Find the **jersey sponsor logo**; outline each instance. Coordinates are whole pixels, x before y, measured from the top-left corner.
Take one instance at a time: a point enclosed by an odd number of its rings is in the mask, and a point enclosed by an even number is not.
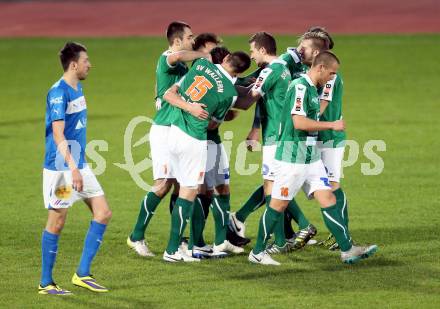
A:
[[[84,96],[82,96],[72,101],[68,102],[67,107],[66,114],[71,114],[80,112],[86,109],[86,101]]]
[[[283,197],[288,197],[289,193],[289,188],[287,187],[281,187],[280,190],[280,195]]]
[[[297,111],[301,111],[302,102],[302,98],[298,97],[297,96],[295,103],[295,110]]]
[[[325,88],[323,94],[324,97],[329,97],[332,85],[328,83],[325,86]]]
[[[196,102],[201,100],[213,86],[212,84],[206,77],[202,76],[194,76],[194,81],[188,88],[185,92],[185,93],[191,100]]]
[[[58,96],[60,97],[56,97],[49,100],[50,104],[55,105],[55,104],[59,104],[63,103],[63,96]]]
[[[85,118],[78,120],[77,124],[75,128],[75,129],[79,130],[77,129],[82,129],[86,127],[86,124],[87,122]]]

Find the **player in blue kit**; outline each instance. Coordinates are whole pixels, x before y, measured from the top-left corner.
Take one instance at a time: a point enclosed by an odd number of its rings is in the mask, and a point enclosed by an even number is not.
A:
[[[38,294],[59,295],[71,295],[70,291],[61,288],[53,281],[52,274],[58,249],[58,240],[65,223],[68,210],[76,200],[84,200],[93,214],[93,218],[86,236],[80,263],[72,278],[72,284],[97,292],[108,292],[107,288],[97,283],[90,273],[91,263],[101,245],[104,233],[112,215],[101,187],[95,176],[87,164],[85,157],[87,117],[87,106],[80,81],[86,78],[91,67],[86,48],[79,43],[67,42],[59,54],[64,73],[61,79],[54,84],[48,92],[46,106],[46,128],[45,159],[43,173],[43,193],[45,206],[48,210],[48,220],[42,236],[42,271]]]

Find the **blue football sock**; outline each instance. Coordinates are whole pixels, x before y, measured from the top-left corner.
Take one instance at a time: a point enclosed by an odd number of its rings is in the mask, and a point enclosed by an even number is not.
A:
[[[40,285],[43,287],[53,283],[52,272],[55,262],[57,253],[59,235],[53,234],[45,230],[44,231],[42,237],[42,269],[41,280]]]
[[[84,246],[79,266],[77,270],[77,274],[79,277],[88,276],[90,275],[90,266],[93,259],[98,251],[103,238],[104,233],[107,225],[99,223],[95,221],[91,221],[91,224],[87,234],[84,242]]]

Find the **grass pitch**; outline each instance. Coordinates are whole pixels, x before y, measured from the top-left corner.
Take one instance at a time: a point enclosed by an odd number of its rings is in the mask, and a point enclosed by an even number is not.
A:
[[[137,186],[127,171],[113,164],[124,163],[124,132],[130,120],[139,115],[152,117],[154,113],[154,75],[157,57],[167,47],[163,38],[95,39],[78,39],[88,47],[93,68],[84,86],[89,111],[88,140],[106,140],[109,149],[100,152],[106,163],[106,169],[99,179],[106,193],[114,215],[92,269],[97,278],[112,290],[107,295],[98,295],[71,286],[70,279],[79,261],[84,238],[91,216],[83,204],[77,203],[71,210],[60,242],[54,278],[60,285],[73,291],[76,295],[66,298],[46,297],[37,294],[40,271],[40,240],[46,217],[41,190],[44,147],[44,115],[47,90],[62,74],[56,54],[66,40],[62,39],[0,39],[1,164],[0,185],[1,307],[122,308],[198,307],[223,308],[302,308],[347,307],[438,308],[440,304],[440,242],[438,236],[440,223],[438,189],[439,166],[438,162],[440,129],[438,119],[440,35],[396,36],[336,36],[336,51],[342,62],[341,71],[345,81],[344,111],[349,139],[357,141],[360,146],[358,159],[354,165],[344,169],[343,187],[348,195],[351,233],[357,243],[374,242],[380,246],[377,255],[357,265],[349,266],[340,263],[338,254],[314,247],[275,258],[284,264],[280,267],[262,267],[248,264],[246,255],[221,260],[205,261],[197,265],[169,265],[160,260],[169,234],[168,198],[162,202],[148,229],[148,242],[157,257],[144,260],[128,250],[125,241],[133,226],[144,191]],[[236,211],[261,180],[259,172],[244,177],[237,174],[235,165],[237,148],[247,134],[254,113],[243,111],[237,121],[224,124],[221,131],[233,131],[233,150],[231,158],[232,209]],[[377,176],[366,176],[361,173],[361,164],[372,163],[364,153],[364,144],[370,140],[384,140],[387,151],[377,153],[384,161],[384,171]],[[317,203],[308,201],[300,194],[299,203],[319,231],[317,239],[327,235]],[[247,37],[224,37],[225,44],[233,50],[248,49]],[[247,235],[255,240],[260,210],[248,219]],[[149,152],[148,146],[132,148],[135,163],[140,162]],[[279,51],[295,42],[295,37],[278,36]],[[137,127],[134,133],[133,142],[142,137],[150,127],[144,124]],[[261,153],[249,153],[245,164],[260,164]],[[208,241],[213,239],[212,218],[208,220],[205,237]],[[151,169],[141,174],[144,180],[151,181]]]

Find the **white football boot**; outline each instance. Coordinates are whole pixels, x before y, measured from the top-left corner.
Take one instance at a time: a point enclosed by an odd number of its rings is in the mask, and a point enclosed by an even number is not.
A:
[[[149,249],[145,240],[136,241],[132,241],[129,236],[127,239],[127,245],[132,249],[139,255],[143,257],[151,257],[155,256],[155,254],[149,250]]]
[[[265,251],[263,251],[258,254],[254,254],[252,250],[251,251],[248,258],[249,262],[257,264],[266,265],[272,265],[277,266],[281,265],[280,263],[272,259],[270,255]]]
[[[215,245],[214,243],[213,250],[215,252],[228,252],[236,254],[239,254],[244,252],[244,248],[232,245],[228,240],[225,240],[222,244],[218,245]]]
[[[163,255],[163,259],[164,261],[173,263],[180,262],[200,262],[200,259],[189,256],[185,253],[179,249],[173,254],[168,254],[166,250],[164,251]]]
[[[363,246],[357,246],[353,245],[350,250],[343,252],[341,252],[341,261],[347,264],[353,264],[361,260],[369,257],[375,253],[378,249],[377,245]]]

